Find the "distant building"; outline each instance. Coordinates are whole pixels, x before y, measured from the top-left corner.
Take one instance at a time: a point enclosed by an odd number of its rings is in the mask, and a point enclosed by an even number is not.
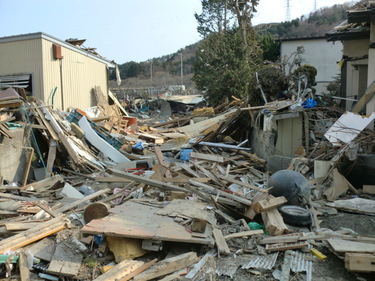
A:
[[[27,94],[43,101],[48,104],[52,104],[56,107],[64,110],[70,106],[84,109],[96,105],[96,101],[92,94],[92,89],[96,86],[100,86],[103,93],[107,94],[109,90],[108,85],[108,68],[115,68],[114,63],[96,54],[94,49],[84,49],[80,47],[82,40],[67,40],[71,43],[66,42],[44,33],[39,32],[27,34],[5,37],[0,37],[0,88],[12,87],[21,87],[27,90]]]
[[[334,43],[326,41],[325,36],[321,36],[317,37],[311,37],[295,38],[281,39],[281,59],[285,60],[292,56],[293,53],[296,52],[297,48],[303,46],[304,51],[301,55],[303,60],[301,65],[308,64],[313,66],[317,69],[316,84],[315,88],[316,90],[316,94],[327,93],[326,87],[330,82],[334,81],[336,77],[340,75],[340,70],[337,64],[341,59],[342,55],[342,46],[341,42],[336,42]],[[289,74],[289,67],[287,66],[285,70]]]

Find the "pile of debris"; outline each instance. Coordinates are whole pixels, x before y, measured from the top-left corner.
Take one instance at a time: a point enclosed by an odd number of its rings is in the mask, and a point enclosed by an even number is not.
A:
[[[119,102],[109,106],[100,89],[95,88],[98,106],[87,110],[74,108],[68,113],[59,111],[39,101],[28,102],[12,89],[0,93],[0,159],[1,182],[0,189],[1,235],[0,248],[3,266],[1,273],[3,277],[25,280],[214,280],[219,276],[232,278],[244,274],[244,280],[291,280],[292,276],[305,276],[305,280],[313,280],[313,264],[325,259],[324,253],[328,249],[344,257],[347,270],[357,272],[374,272],[375,237],[362,237],[346,229],[336,231],[320,227],[319,215],[338,209],[344,209],[374,215],[373,199],[358,197],[362,194],[339,173],[337,166],[343,155],[351,155],[352,159],[360,144],[371,144],[374,135],[365,130],[367,121],[354,130],[343,131],[336,127],[356,118],[348,113],[344,114],[324,132],[317,128],[313,137],[316,141],[305,148],[291,161],[289,169],[271,175],[267,170],[265,161],[246,146],[247,139],[238,143],[231,137],[244,134],[241,117],[249,112],[255,122],[254,111],[266,109],[277,112],[290,109],[291,102],[268,103],[262,107],[246,107],[243,101],[235,99],[216,108],[197,108],[190,112],[162,115],[157,118],[129,116]],[[309,121],[315,125],[328,110],[310,108],[304,111]],[[374,186],[368,185],[362,192],[374,193]],[[357,197],[347,200],[336,200],[352,193]],[[339,140],[345,142],[345,146],[332,144]],[[331,202],[326,204],[323,195]]]

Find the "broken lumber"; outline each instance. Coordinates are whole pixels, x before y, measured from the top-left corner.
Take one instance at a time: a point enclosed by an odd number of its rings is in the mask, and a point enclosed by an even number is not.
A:
[[[145,281],[157,278],[176,271],[191,265],[195,263],[199,260],[195,252],[189,252],[184,254],[183,254],[170,258],[164,260],[157,263],[145,271],[134,277],[133,281]]]
[[[4,254],[7,250],[14,251],[22,247],[32,243],[41,239],[57,232],[65,228],[67,222],[65,216],[60,216],[58,217],[46,222],[44,222],[30,229],[0,241],[0,254]]]
[[[224,254],[230,254],[230,250],[226,242],[222,232],[218,229],[214,229],[213,232],[213,233],[215,240],[219,253]]]
[[[286,203],[287,201],[287,199],[283,196],[279,197],[270,197],[264,200],[261,200],[253,204],[252,209],[257,213],[258,213],[270,210],[278,207]]]
[[[123,278],[136,270],[143,265],[144,265],[144,262],[140,261],[130,260],[127,259],[119,263],[111,269],[106,272],[98,277],[98,278],[94,279],[94,281],[107,281],[124,280],[121,278]]]
[[[244,231],[227,235],[223,237],[227,240],[228,239],[229,239],[241,237],[245,237],[260,234],[264,234],[263,230],[259,229],[256,230]]]
[[[374,254],[354,253],[346,253],[345,256],[345,268],[350,271],[361,272],[375,272],[375,256]]]
[[[161,189],[176,191],[187,192],[187,190],[171,184],[162,182],[160,181],[154,180],[144,177],[135,175],[118,170],[110,168],[109,171],[118,176],[121,176],[125,178],[129,179],[133,181],[142,183],[157,187]]]
[[[271,209],[271,210],[264,212],[262,212],[262,218],[265,225],[266,229],[269,234],[269,235],[274,236],[281,235],[288,232],[289,231],[283,220],[283,219],[281,215],[277,209]]]

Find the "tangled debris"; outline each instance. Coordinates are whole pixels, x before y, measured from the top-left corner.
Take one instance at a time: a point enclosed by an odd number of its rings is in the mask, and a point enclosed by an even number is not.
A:
[[[73,108],[69,113],[56,110],[40,101],[26,101],[11,88],[0,94],[1,176],[0,196],[2,277],[24,280],[211,280],[223,278],[254,280],[291,280],[293,275],[299,280],[313,280],[313,265],[327,258],[324,252],[331,251],[345,260],[345,269],[354,272],[374,272],[375,237],[361,236],[348,229],[335,230],[320,227],[320,215],[336,215],[338,210],[344,209],[363,214],[374,214],[373,203],[374,185],[364,185],[362,192],[353,186],[337,169],[342,159],[356,160],[359,152],[373,152],[374,133],[364,128],[375,117],[371,116],[359,125],[355,114],[345,113],[338,109],[320,107],[304,108],[289,100],[272,102],[260,107],[250,107],[238,99],[223,104],[216,108],[202,107],[184,111],[172,110],[167,114],[168,103],[161,102],[163,109],[147,113],[143,109],[130,117],[120,103],[109,105],[100,90],[96,89],[98,106],[87,110]],[[305,131],[303,143],[291,159],[288,169],[303,176],[311,189],[298,208],[279,208],[289,204],[285,195],[272,196],[270,191],[278,184],[269,185],[270,172],[267,168],[268,160],[257,155],[249,145],[248,129],[241,123],[243,118],[252,119],[253,128],[263,117],[264,131],[275,130],[274,121],[295,117],[297,113],[304,116]],[[354,126],[342,128],[344,118]]]

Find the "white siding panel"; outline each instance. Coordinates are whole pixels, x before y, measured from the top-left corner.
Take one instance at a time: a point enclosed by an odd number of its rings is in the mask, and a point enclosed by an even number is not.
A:
[[[62,51],[63,59],[61,60],[62,66],[63,94],[64,110],[70,107],[84,109],[93,105],[92,89],[96,86],[100,86],[104,94],[108,92],[107,79],[107,70],[106,65],[87,56],[62,47]],[[45,96],[45,100],[48,100],[48,97],[55,87],[58,87],[55,95],[54,102],[55,107],[61,108],[61,95],[60,72],[60,61],[53,58],[53,50],[52,43],[46,40],[43,40],[43,66],[45,74],[44,78]]]
[[[26,73],[31,73],[33,77],[33,94],[35,97],[40,99],[43,98],[43,86],[42,79],[43,75],[42,66],[42,51],[41,47],[42,43],[42,39],[33,39],[29,40],[23,40],[12,42],[5,42],[0,44],[0,75],[4,75]]]

